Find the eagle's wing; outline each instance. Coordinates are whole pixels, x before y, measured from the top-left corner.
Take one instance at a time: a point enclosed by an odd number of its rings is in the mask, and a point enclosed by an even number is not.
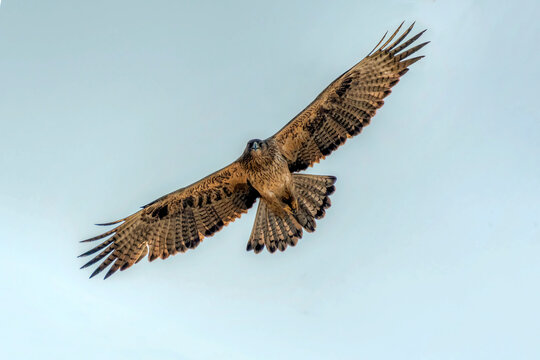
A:
[[[379,46],[383,42],[384,37],[370,54],[334,81],[307,107],[272,137],[277,141],[283,155],[287,158],[290,171],[300,171],[318,162],[342,144],[349,138],[359,133],[364,126],[368,125],[375,113],[384,103],[383,98],[390,94],[391,89],[408,70],[409,66],[424,56],[406,59],[429,42],[407,48],[422,35],[425,30],[404,42],[403,41],[413,28],[414,23],[392,43],[391,42],[399,32],[401,25],[385,43]]]
[[[214,173],[191,185],[164,196],[145,206],[135,214],[118,221],[101,225],[121,224],[111,230],[84,242],[99,240],[111,236],[100,244],[80,256],[87,256],[98,252],[100,253],[82,267],[87,267],[105,258],[93,273],[92,277],[104,270],[108,265],[113,264],[105,276],[105,279],[118,270],[125,270],[149,254],[150,261],[160,257],[164,259],[171,255],[195,248],[204,237],[210,236],[246,212],[253,204],[259,195],[257,191],[248,184],[246,174],[237,161]]]

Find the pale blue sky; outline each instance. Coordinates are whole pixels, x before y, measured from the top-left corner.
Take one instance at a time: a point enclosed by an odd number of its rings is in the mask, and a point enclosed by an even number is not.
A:
[[[540,122],[538,96],[540,53],[540,5],[535,1],[435,1],[314,1],[230,2],[33,0],[4,0],[0,7],[0,238],[2,242],[0,353],[1,358],[131,359],[540,359]],[[417,21],[416,30],[428,29],[423,38],[433,42],[421,52],[427,57],[412,67],[366,130],[309,172],[339,177],[331,208],[316,230],[284,253],[255,255],[244,251],[256,211],[251,211],[191,252],[151,263],[143,262],[104,281],[79,268],[85,261],[75,257],[89,248],[77,241],[98,234],[102,229],[91,225],[125,216],[158,197],[201,178],[238,157],[249,138],[267,138],[309,103],[327,84],[369,52],[386,30],[393,30],[402,20]]]

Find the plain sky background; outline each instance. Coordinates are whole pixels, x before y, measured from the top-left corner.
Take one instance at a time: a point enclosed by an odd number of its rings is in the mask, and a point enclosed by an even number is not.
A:
[[[537,1],[219,1],[4,0],[0,7],[0,193],[1,287],[0,356],[4,359],[404,359],[540,359],[540,118],[539,114],[540,8]],[[429,29],[422,38],[432,43],[421,51],[427,57],[410,69],[366,130],[308,172],[338,176],[337,189],[326,217],[294,247],[283,253],[254,255],[245,251],[255,214],[253,210],[190,252],[150,263],[145,261],[102,282],[100,276],[88,281],[92,269],[78,270],[87,261],[76,257],[90,246],[77,242],[103,231],[92,224],[124,217],[157,197],[197,180],[239,157],[248,139],[269,137],[308,104],[325,86],[369,52],[386,30],[394,30],[402,20],[417,21],[416,30]]]

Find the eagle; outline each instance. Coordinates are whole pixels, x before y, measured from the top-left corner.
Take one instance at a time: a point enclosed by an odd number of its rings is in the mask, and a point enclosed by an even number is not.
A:
[[[334,192],[336,177],[298,173],[317,163],[368,125],[378,109],[384,104],[384,99],[407,71],[409,67],[424,56],[410,57],[429,42],[410,47],[426,30],[407,39],[415,23],[400,34],[403,22],[383,44],[387,32],[367,56],[335,80],[325,89],[303,110],[274,135],[264,140],[254,139],[249,141],[240,157],[229,165],[190,185],[170,193],[142,207],[138,212],[117,221],[98,225],[116,225],[111,230],[81,242],[102,241],[98,245],[78,257],[98,254],[80,268],[85,268],[102,261],[89,277],[92,278],[110,266],[105,279],[119,270],[125,270],[147,256],[150,261],[161,259],[196,248],[205,237],[211,236],[251,208],[258,198],[259,203],[252,231],[247,244],[247,250],[259,253],[265,248],[272,254],[277,250],[283,251],[289,246],[295,246],[305,231],[314,232],[317,220],[322,218],[331,204],[329,196]]]

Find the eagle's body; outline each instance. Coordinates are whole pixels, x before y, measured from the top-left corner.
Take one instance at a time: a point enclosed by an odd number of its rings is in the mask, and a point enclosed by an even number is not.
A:
[[[290,210],[292,204],[297,204],[292,178],[292,175],[289,169],[287,161],[280,151],[274,139],[269,139],[266,141],[255,139],[249,142],[244,152],[238,161],[246,173],[250,185],[257,190],[262,199],[266,201],[270,207],[279,212]],[[260,144],[257,149],[253,149],[252,144]]]
[[[271,252],[296,245],[304,230],[310,232],[315,230],[315,220],[322,218],[330,204],[329,196],[334,192],[335,177],[297,173],[318,162],[367,126],[377,110],[384,104],[383,100],[411,65],[423,57],[407,58],[428,43],[407,48],[423,34],[422,32],[403,42],[412,29],[412,26],[394,40],[402,25],[394,33],[381,47],[381,41],[370,54],[330,84],[316,99],[272,137],[265,140],[256,139],[249,141],[242,155],[233,163],[193,184],[166,195],[145,206],[138,212],[123,219],[103,225],[118,224],[114,229],[84,241],[106,240],[80,256],[99,253],[82,268],[103,260],[91,277],[111,266],[105,278],[120,270],[125,270],[148,255],[150,261],[159,257],[164,258],[194,248],[206,237],[213,234],[248,210],[259,197],[259,205],[252,232],[246,248],[258,253],[265,247]]]

